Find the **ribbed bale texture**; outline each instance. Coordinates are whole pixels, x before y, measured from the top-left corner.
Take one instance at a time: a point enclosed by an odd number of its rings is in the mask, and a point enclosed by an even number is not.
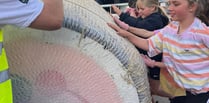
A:
[[[78,39],[77,37],[73,38],[67,38],[62,35],[53,35],[52,36],[53,32],[49,32],[32,30],[23,30],[24,32],[18,29],[15,31],[13,27],[14,32],[7,32],[6,39],[6,47],[9,53],[7,54],[14,54],[19,51],[24,52],[22,55],[17,54],[17,55],[8,56],[11,64],[11,62],[15,62],[15,64],[11,66],[11,75],[13,79],[15,95],[15,100],[19,101],[14,103],[28,103],[28,101],[33,101],[41,103],[65,103],[69,102],[66,98],[70,98],[68,95],[75,95],[75,97],[85,97],[89,95],[84,93],[86,92],[82,92],[83,96],[77,95],[74,91],[65,93],[66,86],[66,84],[62,82],[72,77],[66,73],[70,72],[66,66],[68,64],[73,62],[66,62],[59,58],[69,57],[70,58],[76,58],[75,55],[71,56],[67,55],[67,49],[65,54],[61,47],[60,51],[56,49],[52,49],[51,45],[57,44],[57,41],[62,42],[65,40],[69,40]],[[121,63],[120,70],[126,71],[126,75],[121,77],[128,82],[132,84],[137,90],[139,101],[139,103],[151,103],[151,98],[150,94],[146,68],[137,51],[134,46],[116,34],[116,32],[107,26],[107,22],[113,22],[111,16],[104,10],[93,0],[65,0],[64,3],[65,18],[62,26],[68,30],[61,30],[61,32],[66,32],[67,35],[69,30],[70,30],[80,33],[78,42],[87,41],[90,39],[102,46],[102,51],[107,51],[116,57]],[[101,73],[94,73],[90,76],[87,76],[90,83],[88,83],[92,88],[84,89],[84,91],[91,92],[96,94],[101,96],[101,94],[91,91],[93,87],[98,89],[103,83],[92,78],[93,76],[102,78],[109,78],[105,76],[101,77],[98,75]],[[44,77],[37,80],[43,81],[41,82],[37,82],[41,85],[34,85],[36,78],[43,74],[42,72],[46,73]],[[49,70],[41,71],[35,71],[37,68],[34,67],[39,64],[41,68],[50,68]],[[78,69],[78,66],[84,62],[89,62],[85,60],[80,60],[79,63],[74,65],[69,68],[74,68]],[[90,101],[83,98],[71,98],[73,100],[80,100],[84,103]],[[38,90],[35,94],[40,92],[41,95],[33,98],[34,93],[35,92],[31,90]],[[100,90],[104,95],[109,93],[108,90]],[[110,87],[115,87],[110,83],[109,79],[105,79],[107,84],[111,84]],[[82,71],[81,76],[92,72]],[[47,82],[43,82],[50,79],[55,80],[55,84],[49,81]],[[80,84],[75,83],[74,87],[78,87],[82,85],[82,83]],[[90,70],[91,66],[85,66],[86,70]],[[117,98],[117,93],[113,94],[112,98]],[[60,95],[57,97],[53,97],[55,92]],[[21,71],[13,68],[25,68]],[[46,100],[46,94],[52,100]],[[22,67],[25,65],[35,66],[33,67]],[[39,45],[41,49],[34,47],[33,42],[35,46]],[[101,99],[100,103],[104,103],[105,99]],[[73,44],[76,48],[80,48],[79,45],[75,45]],[[61,90],[58,87],[60,86],[65,89]],[[26,61],[23,57],[27,54]],[[26,47],[22,47],[16,48],[19,45]],[[17,50],[14,50],[10,47],[14,47]],[[17,39],[17,44],[11,41],[16,41]],[[63,74],[65,79],[61,79]],[[10,31],[11,28],[4,30]],[[39,60],[33,58],[39,57]],[[101,48],[95,47],[96,50]],[[59,69],[64,70],[62,73]],[[60,56],[60,52],[62,52],[62,56]],[[55,86],[58,82],[59,86]],[[43,60],[51,61],[46,63],[47,62]],[[25,74],[29,77],[24,77]],[[41,93],[40,90],[45,90]],[[81,45],[88,45],[87,43]],[[60,64],[58,67],[56,63]],[[59,70],[52,70],[56,68]],[[72,81],[79,81],[79,79]],[[91,98],[97,98],[95,97],[88,97]],[[15,35],[23,33],[21,35]],[[30,50],[26,49],[30,47]],[[47,56],[50,54],[53,56]],[[115,63],[110,65],[116,65]],[[17,65],[19,67],[13,67]],[[54,74],[52,75],[46,75],[48,74]],[[81,92],[80,90],[75,92]],[[32,46],[27,46],[30,44]],[[37,52],[42,52],[38,54]],[[78,55],[82,55],[83,51],[82,53]],[[110,98],[109,98],[111,100],[115,100]],[[71,49],[68,51],[72,51]]]
[[[129,48],[125,47],[128,45],[130,46],[126,41],[122,40],[121,39],[121,38],[114,34],[117,34],[109,28],[106,23],[108,22],[112,22],[113,23],[111,16],[106,12],[98,5],[96,3],[89,0],[83,1],[69,1],[69,0],[66,2],[74,2],[70,4],[72,5],[66,5],[65,9],[71,10],[71,12],[67,11],[66,13],[65,11],[65,20],[63,24],[64,27],[69,28],[78,32],[82,33],[84,38],[88,37],[94,40],[104,46],[104,49],[107,49],[115,55],[121,62],[124,66],[126,68],[128,68],[129,75],[131,76],[134,82],[135,87],[137,88],[139,97],[140,103],[149,103],[150,101],[149,85],[147,81],[146,70],[144,65],[143,67],[143,62],[141,59],[137,60],[133,60],[133,58],[135,58],[140,55],[134,52],[136,52],[133,48],[133,47]]]

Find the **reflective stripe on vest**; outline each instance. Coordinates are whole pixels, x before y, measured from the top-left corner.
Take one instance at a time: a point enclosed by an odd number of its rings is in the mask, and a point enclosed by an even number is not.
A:
[[[13,103],[12,88],[11,83],[11,79],[9,79],[8,66],[6,55],[5,51],[3,47],[3,34],[0,28],[0,52],[1,50],[0,55],[0,103]]]
[[[0,60],[0,72],[8,69],[8,65],[5,51],[3,47],[3,34],[1,30],[0,31],[0,42],[2,46],[1,45],[0,51],[1,49]]]
[[[0,44],[0,56],[2,53],[3,43],[1,41]]]
[[[1,83],[9,79],[9,77],[8,73],[9,75],[8,70],[6,70],[1,72],[0,73],[0,83]]]
[[[0,31],[0,56],[2,54],[3,42],[3,35],[1,34],[3,34],[1,30]]]

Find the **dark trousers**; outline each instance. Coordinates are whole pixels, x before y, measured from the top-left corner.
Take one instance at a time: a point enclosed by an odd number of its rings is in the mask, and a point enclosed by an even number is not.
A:
[[[158,80],[160,79],[160,68],[158,67],[152,67],[154,68],[148,67],[148,72],[149,70],[148,75],[151,79]],[[156,61],[161,62],[162,60],[162,53],[159,54],[153,57],[151,57],[151,59]],[[147,52],[147,51],[141,49],[136,47],[139,53],[141,54],[148,55]]]
[[[176,97],[172,99],[170,99],[170,103],[209,103],[209,92],[205,93],[198,94],[196,95],[191,94],[193,93],[187,92],[186,91],[186,96],[182,96]]]

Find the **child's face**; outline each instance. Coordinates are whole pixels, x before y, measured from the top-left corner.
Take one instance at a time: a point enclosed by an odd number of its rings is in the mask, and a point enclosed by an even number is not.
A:
[[[169,0],[169,8],[168,6],[169,13],[171,17],[172,20],[175,21],[183,21],[189,18],[194,17],[194,13],[195,9],[191,6],[189,5],[188,0]]]
[[[155,11],[155,7],[148,7],[142,4],[143,3],[138,3],[137,6],[139,7],[138,10],[140,13],[142,18],[145,18],[151,14]]]

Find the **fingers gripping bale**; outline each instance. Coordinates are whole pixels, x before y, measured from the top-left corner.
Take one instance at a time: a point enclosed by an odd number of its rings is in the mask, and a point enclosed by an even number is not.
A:
[[[10,67],[10,72],[13,85],[14,99],[14,103],[151,103],[151,98],[150,94],[146,68],[135,47],[126,40],[117,35],[116,32],[107,26],[107,22],[113,22],[109,14],[104,10],[93,0],[64,0],[64,9],[65,15],[62,29],[55,31],[48,31],[36,30],[27,28],[25,29],[8,26],[4,28],[4,37],[5,41],[4,45],[6,50]]]

